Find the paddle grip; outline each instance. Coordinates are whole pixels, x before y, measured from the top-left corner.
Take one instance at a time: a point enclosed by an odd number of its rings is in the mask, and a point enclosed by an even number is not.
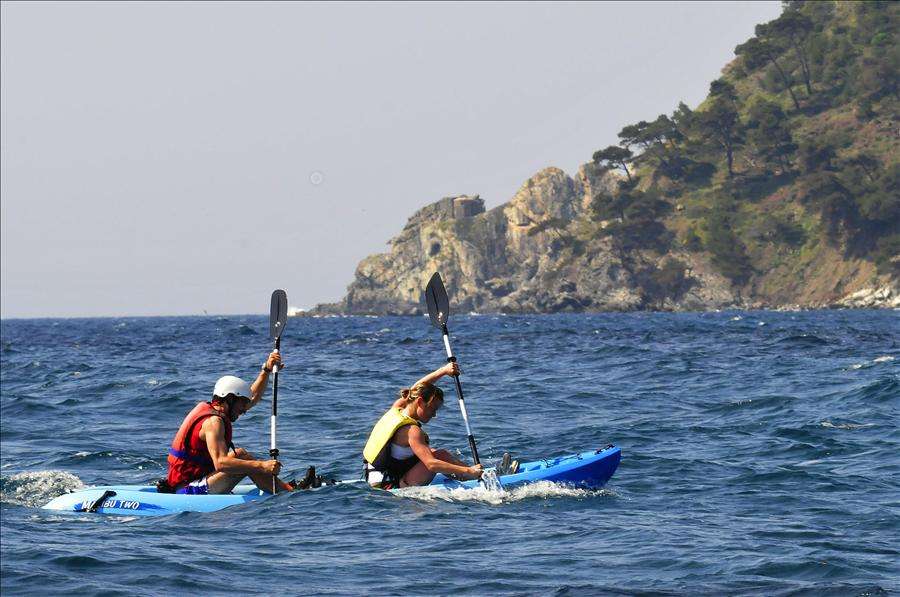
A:
[[[479,457],[477,450],[474,436],[470,433],[468,436],[468,440],[473,456],[474,463],[477,465],[481,463]]]
[[[280,337],[278,337],[277,339],[276,337],[274,352],[279,353],[280,351]],[[276,363],[273,367],[273,371],[276,375],[279,371],[279,367]]]

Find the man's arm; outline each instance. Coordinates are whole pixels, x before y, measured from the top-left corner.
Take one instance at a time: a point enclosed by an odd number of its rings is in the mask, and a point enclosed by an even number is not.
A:
[[[256,379],[251,385],[250,408],[256,405],[261,399],[266,389],[268,382],[269,373],[276,364],[281,365],[281,357],[279,353],[273,351],[268,357],[264,366],[260,371]]]
[[[228,474],[241,474],[245,475],[257,473],[262,473],[272,475],[277,474],[281,464],[274,460],[265,461],[240,459],[227,453],[229,449],[225,440],[225,427],[221,418],[217,416],[210,416],[201,424],[201,434],[204,438],[216,471]]]

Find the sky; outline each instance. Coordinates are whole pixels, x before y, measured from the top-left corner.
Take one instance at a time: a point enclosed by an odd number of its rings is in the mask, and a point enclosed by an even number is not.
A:
[[[2,2],[0,25],[0,308],[1,318],[268,313],[271,290],[284,287],[293,308],[340,300],[362,258],[383,251],[416,209],[448,195],[480,194],[488,208],[507,202],[531,175],[552,165],[572,174],[598,149],[615,143],[621,126],[671,112],[681,100],[695,107],[757,23],[778,17],[780,2],[490,3],[150,3]]]

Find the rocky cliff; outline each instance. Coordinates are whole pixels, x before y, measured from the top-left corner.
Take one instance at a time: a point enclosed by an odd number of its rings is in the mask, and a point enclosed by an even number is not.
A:
[[[410,314],[423,312],[422,292],[432,272],[440,270],[457,309],[465,311],[523,313],[571,311],[619,311],[649,308],[674,309],[709,309],[747,304],[732,290],[730,282],[716,272],[701,256],[678,252],[661,254],[648,249],[624,253],[616,248],[611,238],[593,234],[605,222],[591,223],[586,215],[596,189],[614,186],[618,177],[610,172],[594,176],[592,165],[585,165],[574,179],[557,168],[548,168],[531,177],[508,203],[485,212],[483,200],[477,196],[446,197],[415,212],[399,235],[390,241],[390,252],[366,257],[357,267],[355,279],[343,301],[334,305],[320,305],[316,311],[356,314]],[[647,292],[642,276],[663,270],[666,263],[678,260],[684,276],[683,290],[661,299]]]
[[[363,258],[342,302],[317,306],[313,313],[372,314],[417,314],[423,312],[422,292],[434,270],[441,272],[456,309],[463,311],[517,313],[653,310],[704,310],[728,308],[900,307],[900,289],[892,277],[878,275],[870,261],[844,258],[837,249],[826,249],[799,274],[786,263],[762,271],[746,286],[738,286],[718,272],[707,253],[671,248],[663,252],[649,248],[624,248],[616,244],[615,236],[599,234],[610,222],[592,218],[591,202],[616,188],[621,178],[615,172],[599,170],[591,163],[584,165],[573,179],[559,168],[548,168],[529,178],[510,201],[487,212],[479,195],[446,197],[417,211],[390,244],[390,251]],[[677,218],[670,219],[671,227],[677,227]]]

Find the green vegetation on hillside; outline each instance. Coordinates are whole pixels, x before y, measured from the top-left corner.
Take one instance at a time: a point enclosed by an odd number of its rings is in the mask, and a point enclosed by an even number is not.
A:
[[[757,26],[755,37],[735,47],[736,59],[724,69],[722,77],[711,83],[708,98],[693,111],[681,102],[672,114],[622,127],[619,144],[595,152],[593,162],[601,170],[617,169],[624,175],[617,191],[593,197],[593,216],[622,251],[642,247],[664,253],[673,248],[707,252],[713,265],[740,287],[773,267],[773,258],[803,260],[826,247],[838,248],[846,258],[863,258],[876,263],[879,272],[900,277],[900,133],[898,73],[900,51],[897,45],[899,2],[802,2],[790,1],[779,18]],[[647,289],[685,288],[674,264],[652,272]]]

